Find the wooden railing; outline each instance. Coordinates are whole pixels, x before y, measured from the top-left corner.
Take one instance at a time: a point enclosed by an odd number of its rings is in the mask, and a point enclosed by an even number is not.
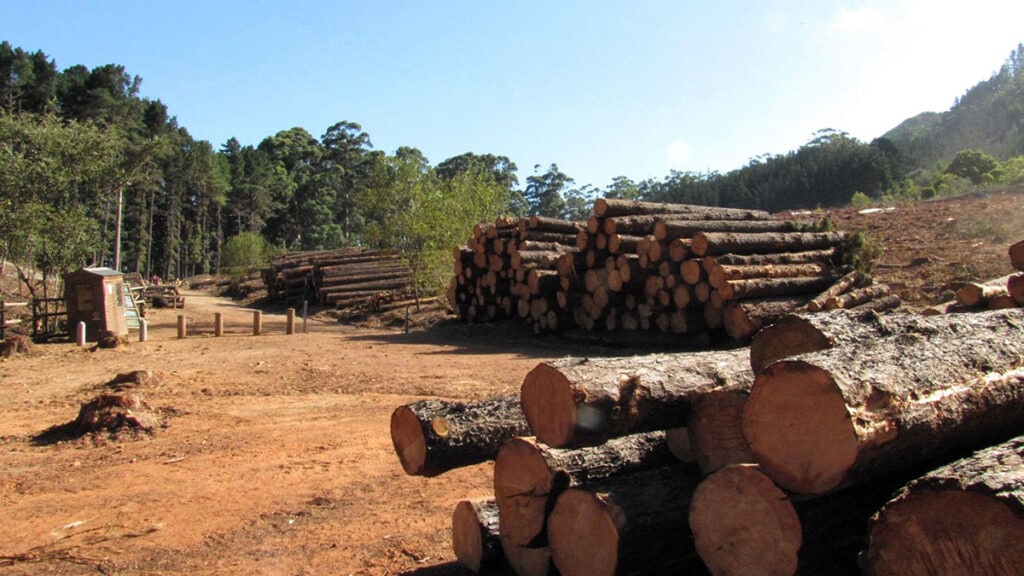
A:
[[[20,324],[22,319],[18,318],[8,318],[8,311],[14,308],[23,307],[28,305],[28,303],[22,302],[7,302],[0,299],[0,341],[5,340],[7,327]]]

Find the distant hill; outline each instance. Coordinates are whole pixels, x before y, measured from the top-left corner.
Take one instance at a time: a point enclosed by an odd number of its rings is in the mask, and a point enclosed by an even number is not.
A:
[[[926,112],[908,119],[882,136],[893,144],[903,154],[904,166],[909,172],[917,169],[932,170],[939,162],[948,162],[959,150],[970,149],[981,150],[1001,160],[1024,154],[1024,45],[1019,45],[1000,69],[987,80],[980,82],[958,99],[950,110],[941,113]]]

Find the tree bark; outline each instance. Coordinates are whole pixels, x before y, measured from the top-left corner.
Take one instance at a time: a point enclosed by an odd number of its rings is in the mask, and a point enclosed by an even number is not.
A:
[[[802,529],[799,517],[786,496],[755,464],[735,464],[721,469],[704,479],[695,490],[689,512],[689,524],[692,531],[697,552],[712,574],[741,576],[748,574],[790,576],[796,572],[799,560],[798,553],[802,543]]]
[[[563,576],[597,576],[642,573],[675,574],[703,573],[703,568],[691,546],[686,520],[691,495],[697,482],[696,475],[684,465],[658,469],[614,478],[604,483],[566,490],[558,499],[550,516],[548,532],[553,562]]]
[[[889,296],[891,292],[890,286],[883,284],[875,284],[853,290],[849,292],[827,299],[825,306],[825,310],[852,308],[883,297]]]
[[[639,236],[645,236],[651,234],[655,223],[661,216],[656,214],[647,214],[645,215],[627,215],[603,218],[602,223],[601,231],[607,234],[625,234]]]
[[[921,576],[930,575],[987,574],[1011,575],[1019,574],[1024,563],[1024,437],[1018,437],[1003,443],[980,451],[967,458],[943,466],[915,480],[902,489],[871,520],[868,545],[864,558],[864,573],[872,576],[895,575]]]
[[[1019,271],[1024,271],[1024,240],[1022,240],[1010,246],[1008,251],[1012,267]]]
[[[834,276],[816,276],[818,277],[774,278],[755,278],[740,280],[727,280],[716,289],[723,300],[730,300],[799,295],[808,295],[816,293],[834,282]]]
[[[1024,344],[1024,310],[978,313],[993,316],[986,330],[963,329],[954,336],[924,338],[914,333],[874,339],[864,345],[836,347],[773,363],[757,375],[743,417],[743,432],[764,471],[783,487],[801,494],[820,494],[870,479],[884,472],[905,468],[953,450],[1005,438],[1024,425],[1019,412],[1024,399],[1024,371],[1018,369]]]
[[[390,428],[393,446],[405,472],[410,475],[435,476],[454,468],[476,464],[495,457],[502,445],[513,437],[529,434],[529,430],[516,396],[506,396],[471,403],[425,400],[398,407],[392,414]]]
[[[527,230],[534,230],[564,234],[575,234],[580,230],[586,228],[583,223],[535,215],[530,217],[527,226]]]
[[[693,219],[718,220],[771,220],[771,215],[764,211],[681,204],[660,203],[612,199],[596,199],[593,212],[599,217],[613,217],[633,215],[669,214],[682,215],[680,214],[692,215]]]
[[[849,308],[849,310],[860,313],[873,312],[880,313],[896,309],[902,305],[902,301],[899,296],[890,293],[890,295],[878,297],[868,302]]]
[[[505,565],[499,534],[498,508],[493,498],[490,499],[465,499],[458,502],[454,509],[452,519],[452,547],[458,561],[464,566],[474,573],[497,571]]]
[[[779,278],[818,277],[833,274],[833,270],[830,266],[820,263],[808,263],[806,264],[792,264],[744,265],[740,266],[734,265],[716,265],[707,271],[708,282],[713,288],[718,288],[728,281],[741,280],[757,278]]]
[[[528,373],[521,388],[521,403],[531,428],[540,441],[554,447],[576,446],[600,443],[608,438],[635,432],[685,426],[693,401],[708,392],[720,389],[741,389],[750,386],[752,374],[747,368],[747,350],[735,350],[617,358],[569,358],[541,363]]]
[[[825,263],[835,265],[838,254],[836,248],[828,248],[819,250],[811,250],[799,252],[790,252],[755,254],[726,254],[703,257],[703,262],[706,269],[712,268],[715,264],[722,265],[735,265],[740,266],[751,265]]]
[[[724,306],[722,314],[722,322],[727,335],[734,340],[741,341],[748,339],[764,327],[768,326],[805,305],[807,301],[806,297],[783,296],[751,300],[731,301]]]
[[[660,241],[668,241],[675,238],[693,238],[696,233],[703,232],[763,233],[768,232],[793,232],[798,231],[799,225],[793,221],[770,220],[676,220],[670,214],[657,219],[651,232]]]
[[[694,253],[699,256],[730,254],[742,254],[794,252],[831,248],[840,245],[847,236],[842,232],[734,233],[701,232],[694,235],[691,247]]]
[[[618,437],[601,445],[576,449],[560,449],[548,447],[532,438],[514,438],[503,446],[496,459],[494,470],[494,492],[500,515],[501,533],[510,543],[521,546],[546,545],[545,525],[547,517],[558,495],[567,488],[617,475],[668,465],[676,461],[667,444],[664,431]]]

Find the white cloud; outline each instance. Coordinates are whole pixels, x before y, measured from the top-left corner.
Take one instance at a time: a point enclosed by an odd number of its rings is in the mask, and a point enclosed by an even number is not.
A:
[[[684,169],[692,157],[693,153],[692,147],[685,140],[677,139],[672,142],[669,146],[666,153],[671,168],[679,170]]]

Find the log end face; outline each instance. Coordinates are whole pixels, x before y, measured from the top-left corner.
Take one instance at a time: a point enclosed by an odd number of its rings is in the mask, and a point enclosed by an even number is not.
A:
[[[560,496],[548,520],[548,535],[553,562],[563,576],[613,576],[616,572],[618,557],[619,531],[610,506],[599,499],[597,495],[581,490],[569,489]]]
[[[795,573],[798,565],[798,552],[802,542],[802,527],[796,512],[786,496],[755,464],[738,464],[726,467],[712,474],[697,487],[690,505],[689,520],[697,551],[712,574],[753,574],[790,575]]]
[[[955,490],[920,490],[889,504],[872,520],[867,551],[863,559],[865,575],[939,574],[1015,574],[1024,563],[1024,518],[1004,502],[985,494]]]
[[[543,531],[549,496],[553,489],[554,478],[541,452],[541,448],[530,438],[514,438],[503,446],[496,457],[494,469],[494,494],[499,513],[499,524],[502,538],[517,546],[526,546],[532,543]]]
[[[406,474],[411,475],[424,475],[426,458],[426,441],[421,423],[413,411],[405,406],[400,406],[392,413],[390,425],[391,437],[395,451]]]
[[[458,502],[453,512],[452,523],[452,547],[458,561],[464,566],[475,573],[479,572],[483,557],[483,538],[477,515],[472,502],[465,500]]]
[[[750,356],[751,366],[754,372],[758,373],[773,362],[788,357],[830,348],[832,344],[824,334],[810,322],[798,315],[790,315],[767,327],[757,332],[752,339]]]
[[[786,489],[802,494],[823,494],[840,486],[855,461],[858,450],[857,436],[840,389],[827,371],[799,360],[783,360],[770,365],[756,377],[743,414],[743,434],[764,472]]]
[[[521,404],[529,426],[538,440],[552,447],[562,447],[571,443],[576,431],[577,422],[576,403],[571,384],[561,372],[547,363],[542,363],[528,373],[521,388]]]

